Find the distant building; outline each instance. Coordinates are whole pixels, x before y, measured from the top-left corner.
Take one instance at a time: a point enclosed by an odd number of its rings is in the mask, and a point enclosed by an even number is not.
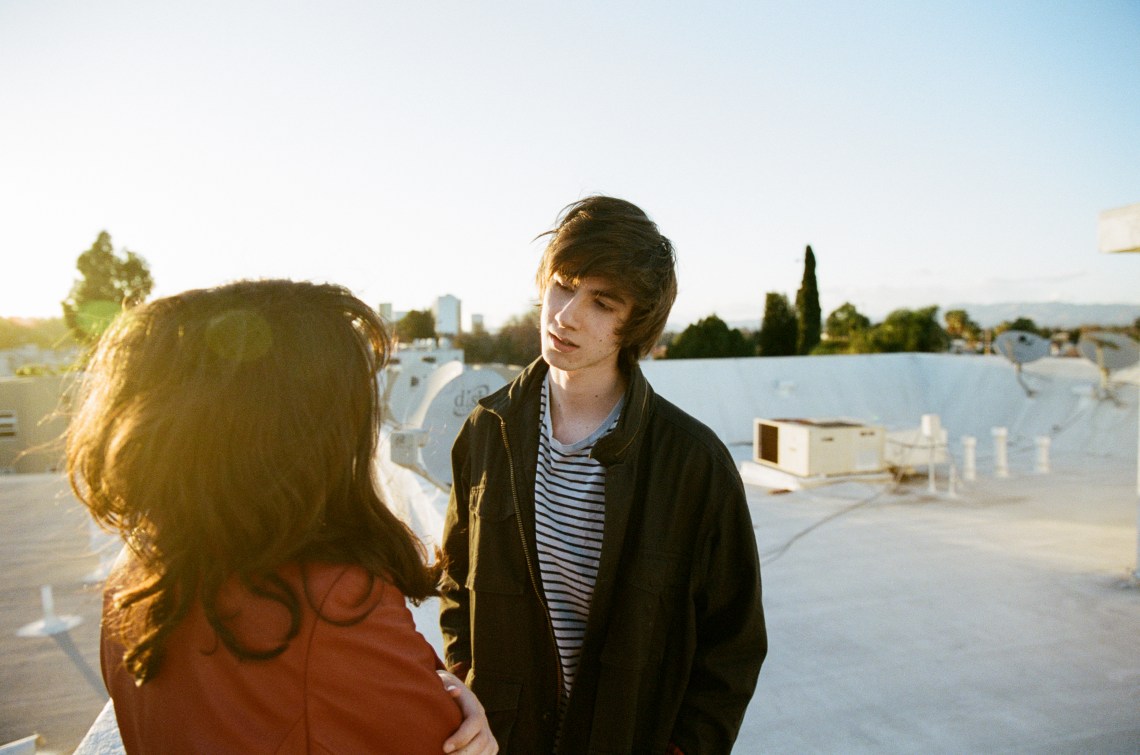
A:
[[[61,370],[72,364],[78,357],[80,350],[76,347],[61,349],[50,349],[31,344],[25,344],[14,348],[0,350],[0,377],[14,376],[20,368],[38,366],[57,370]]]
[[[448,339],[457,335],[462,332],[461,319],[461,300],[453,295],[447,294],[437,298],[431,308],[437,337]],[[407,315],[409,311],[395,311],[391,302],[381,302],[378,306],[378,312],[387,323],[394,325],[399,322]],[[473,324],[478,317],[478,322],[482,325],[482,315],[472,315]]]
[[[433,313],[435,320],[435,330],[438,337],[453,337],[462,332],[461,323],[461,302],[457,297],[447,294],[437,298],[433,308]]]
[[[478,331],[485,330],[484,319],[483,314],[471,314],[471,327],[473,331]]]
[[[57,442],[67,428],[67,421],[60,409],[65,392],[74,380],[74,376],[46,375],[34,377],[0,377],[0,474],[15,472],[32,473],[54,472],[62,468],[62,446]]]

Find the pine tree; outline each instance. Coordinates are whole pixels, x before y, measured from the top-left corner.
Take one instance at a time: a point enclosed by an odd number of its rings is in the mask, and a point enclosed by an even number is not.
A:
[[[61,302],[65,322],[77,341],[88,344],[94,343],[120,311],[142,302],[150,293],[154,284],[148,265],[142,256],[125,249],[121,258],[115,254],[109,233],[101,231],[92,247],[78,256],[76,265],[82,277],[74,283],[67,299]]]
[[[859,312],[851,302],[845,302],[828,316],[826,320],[826,332],[830,340],[839,341],[847,341],[857,333],[869,329],[872,325],[871,320]]]
[[[797,338],[797,322],[796,315],[789,302],[787,296],[781,293],[769,292],[766,296],[763,321],[757,337],[758,352],[762,356],[777,356],[792,355],[796,354]]]
[[[852,341],[852,353],[945,352],[950,339],[937,320],[938,306],[930,306],[919,310],[899,309],[890,312],[884,321],[873,326],[869,329],[856,332]]]
[[[409,310],[396,324],[396,334],[400,341],[410,344],[418,339],[434,339],[436,336],[434,316],[430,310]]]
[[[673,359],[742,357],[753,355],[754,351],[752,344],[738,329],[729,327],[726,323],[714,314],[687,327],[667,348],[666,358]]]
[[[804,270],[801,285],[796,296],[797,339],[796,350],[798,354],[808,354],[820,342],[821,326],[821,313],[815,269],[816,265],[814,254],[809,244],[805,251]]]

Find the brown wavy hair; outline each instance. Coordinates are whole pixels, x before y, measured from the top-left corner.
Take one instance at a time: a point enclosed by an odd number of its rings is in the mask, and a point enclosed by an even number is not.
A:
[[[78,405],[66,435],[68,476],[73,490],[100,524],[123,535],[135,558],[113,599],[119,604],[125,666],[141,684],[159,671],[165,640],[197,600],[225,646],[240,658],[270,658],[282,652],[299,629],[303,600],[274,572],[285,563],[326,562],[359,565],[371,575],[389,580],[415,602],[434,594],[438,573],[415,534],[380,500],[372,462],[378,445],[380,406],[376,377],[389,356],[390,340],[379,315],[341,286],[282,280],[245,281],[171,296],[125,311],[100,339],[81,382]],[[229,629],[216,601],[222,585],[233,577],[254,593],[283,604],[292,615],[292,627],[271,650],[246,647]]]
[[[656,224],[637,206],[622,199],[595,194],[571,204],[561,211],[556,227],[538,236],[550,236],[535,277],[540,295],[544,294],[552,278],[556,274],[575,284],[585,277],[596,276],[604,278],[632,300],[632,312],[617,332],[622,344],[619,354],[619,365],[625,372],[652,350],[664,329],[678,290],[675,268],[675,253],[671,241],[661,234]]]

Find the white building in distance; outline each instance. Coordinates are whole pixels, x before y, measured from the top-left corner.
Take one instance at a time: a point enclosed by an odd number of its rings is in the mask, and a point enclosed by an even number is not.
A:
[[[435,330],[438,337],[453,337],[463,332],[461,314],[461,300],[453,295],[447,294],[437,298],[433,304],[431,309],[435,322]],[[408,311],[394,311],[392,302],[381,302],[376,309],[385,322],[393,326],[408,314]],[[484,326],[484,318],[482,314],[471,314],[471,329],[476,330]]]
[[[437,298],[433,307],[433,313],[435,320],[435,329],[438,337],[453,337],[462,332],[461,323],[461,301],[453,295],[447,294]]]

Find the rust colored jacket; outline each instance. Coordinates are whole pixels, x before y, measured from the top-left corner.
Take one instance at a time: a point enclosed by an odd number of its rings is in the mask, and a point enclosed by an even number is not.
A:
[[[310,597],[326,619],[341,620],[359,615],[369,604],[375,604],[362,621],[344,627],[320,618],[305,601],[301,567],[291,564],[278,572],[298,592],[304,610],[299,631],[282,654],[268,661],[239,660],[220,643],[198,604],[167,641],[163,663],[155,677],[139,687],[121,664],[123,648],[108,630],[116,616],[113,602],[105,595],[101,659],[104,680],[111,694],[122,738],[127,753],[401,753],[442,754],[442,742],[458,727],[462,716],[435,672],[439,662],[431,646],[416,630],[402,592],[378,578],[368,594],[368,579],[362,568],[311,563],[304,568]],[[289,617],[282,605],[253,595],[233,582],[225,587],[219,604],[223,612],[237,612],[231,623],[247,644],[264,648],[278,644]]]

